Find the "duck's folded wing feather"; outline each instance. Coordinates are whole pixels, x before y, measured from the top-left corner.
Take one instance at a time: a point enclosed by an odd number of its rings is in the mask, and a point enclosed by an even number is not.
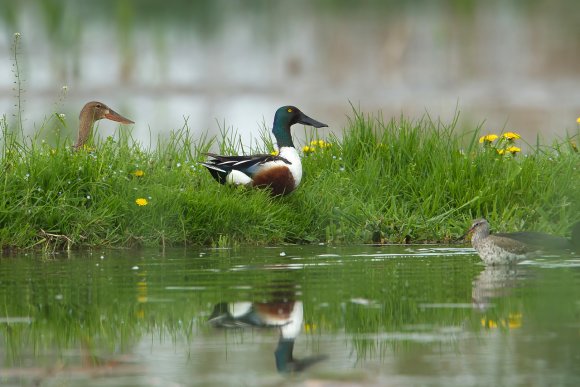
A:
[[[215,180],[222,184],[226,184],[228,181],[228,177],[232,171],[238,171],[245,175],[250,179],[261,167],[263,165],[269,162],[281,161],[287,164],[292,164],[286,158],[279,156],[268,154],[260,154],[245,156],[225,156],[212,153],[206,153],[204,154],[209,157],[207,161],[201,163],[201,165],[205,166]]]
[[[247,170],[257,165],[263,164],[274,161],[282,161],[287,164],[292,164],[285,158],[280,156],[268,154],[259,154],[244,156],[225,156],[212,153],[206,153],[205,155],[211,158],[203,164],[215,166],[225,171],[234,169],[242,171]]]

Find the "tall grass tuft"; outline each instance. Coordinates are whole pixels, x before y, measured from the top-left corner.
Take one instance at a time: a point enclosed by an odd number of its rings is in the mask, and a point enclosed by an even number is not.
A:
[[[472,218],[485,216],[501,230],[533,228],[564,234],[573,222],[580,220],[579,156],[571,148],[563,146],[568,140],[549,147],[536,146],[526,154],[499,154],[500,149],[494,146],[485,146],[479,143],[480,129],[457,132],[457,118],[448,124],[432,120],[428,115],[417,121],[411,121],[403,117],[386,122],[381,116],[366,116],[356,110],[344,134],[342,140],[325,152],[306,157],[305,168],[317,175],[305,184],[302,193],[312,199],[312,207],[324,209],[315,228],[326,226],[329,230],[328,234],[342,242],[367,242],[371,240],[392,242],[417,241],[450,241],[460,236]]]

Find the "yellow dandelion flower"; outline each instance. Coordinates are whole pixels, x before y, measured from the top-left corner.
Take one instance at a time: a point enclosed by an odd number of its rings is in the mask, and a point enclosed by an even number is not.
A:
[[[279,153],[279,151],[275,150],[273,151],[272,151],[269,153],[273,156],[277,156]]]
[[[503,138],[509,141],[513,141],[517,139],[519,139],[522,137],[518,134],[513,132],[505,132],[507,133],[503,133],[502,136]]]
[[[479,142],[480,143],[488,144],[494,141],[498,138],[498,135],[494,134],[490,134],[480,137]]]
[[[310,142],[310,146],[313,147],[318,147],[322,149],[324,149],[330,147],[332,144],[320,139],[318,140],[313,140]]]
[[[521,148],[515,146],[511,146],[507,148],[506,147],[506,151],[512,153],[514,155],[522,150],[521,149]]]
[[[315,147],[311,146],[304,146],[302,149],[303,153],[308,154],[306,153],[311,153],[315,151]]]
[[[578,117],[576,121],[579,125],[580,123],[580,117]]]
[[[145,171],[139,170],[135,170],[135,171],[131,173],[136,177],[143,177],[145,173],[143,172]]]
[[[496,149],[497,153],[500,155],[504,155],[505,153],[505,149]]]
[[[144,206],[148,205],[148,203],[147,199],[143,198],[139,198],[135,200],[135,203],[139,206]]]

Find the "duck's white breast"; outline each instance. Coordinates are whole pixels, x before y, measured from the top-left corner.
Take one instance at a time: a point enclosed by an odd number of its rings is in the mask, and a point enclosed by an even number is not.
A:
[[[295,188],[300,184],[302,176],[302,166],[300,156],[296,148],[292,147],[281,147],[280,149],[279,156],[284,158],[290,162],[290,165],[282,161],[276,161],[276,163],[288,167],[295,181]]]

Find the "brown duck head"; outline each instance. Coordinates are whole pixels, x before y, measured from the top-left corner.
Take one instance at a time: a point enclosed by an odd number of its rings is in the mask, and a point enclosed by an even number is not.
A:
[[[78,137],[74,147],[76,149],[82,147],[90,137],[94,122],[104,118],[126,124],[133,124],[134,122],[122,116],[101,102],[94,101],[86,103],[80,113],[79,120],[79,128]]]

